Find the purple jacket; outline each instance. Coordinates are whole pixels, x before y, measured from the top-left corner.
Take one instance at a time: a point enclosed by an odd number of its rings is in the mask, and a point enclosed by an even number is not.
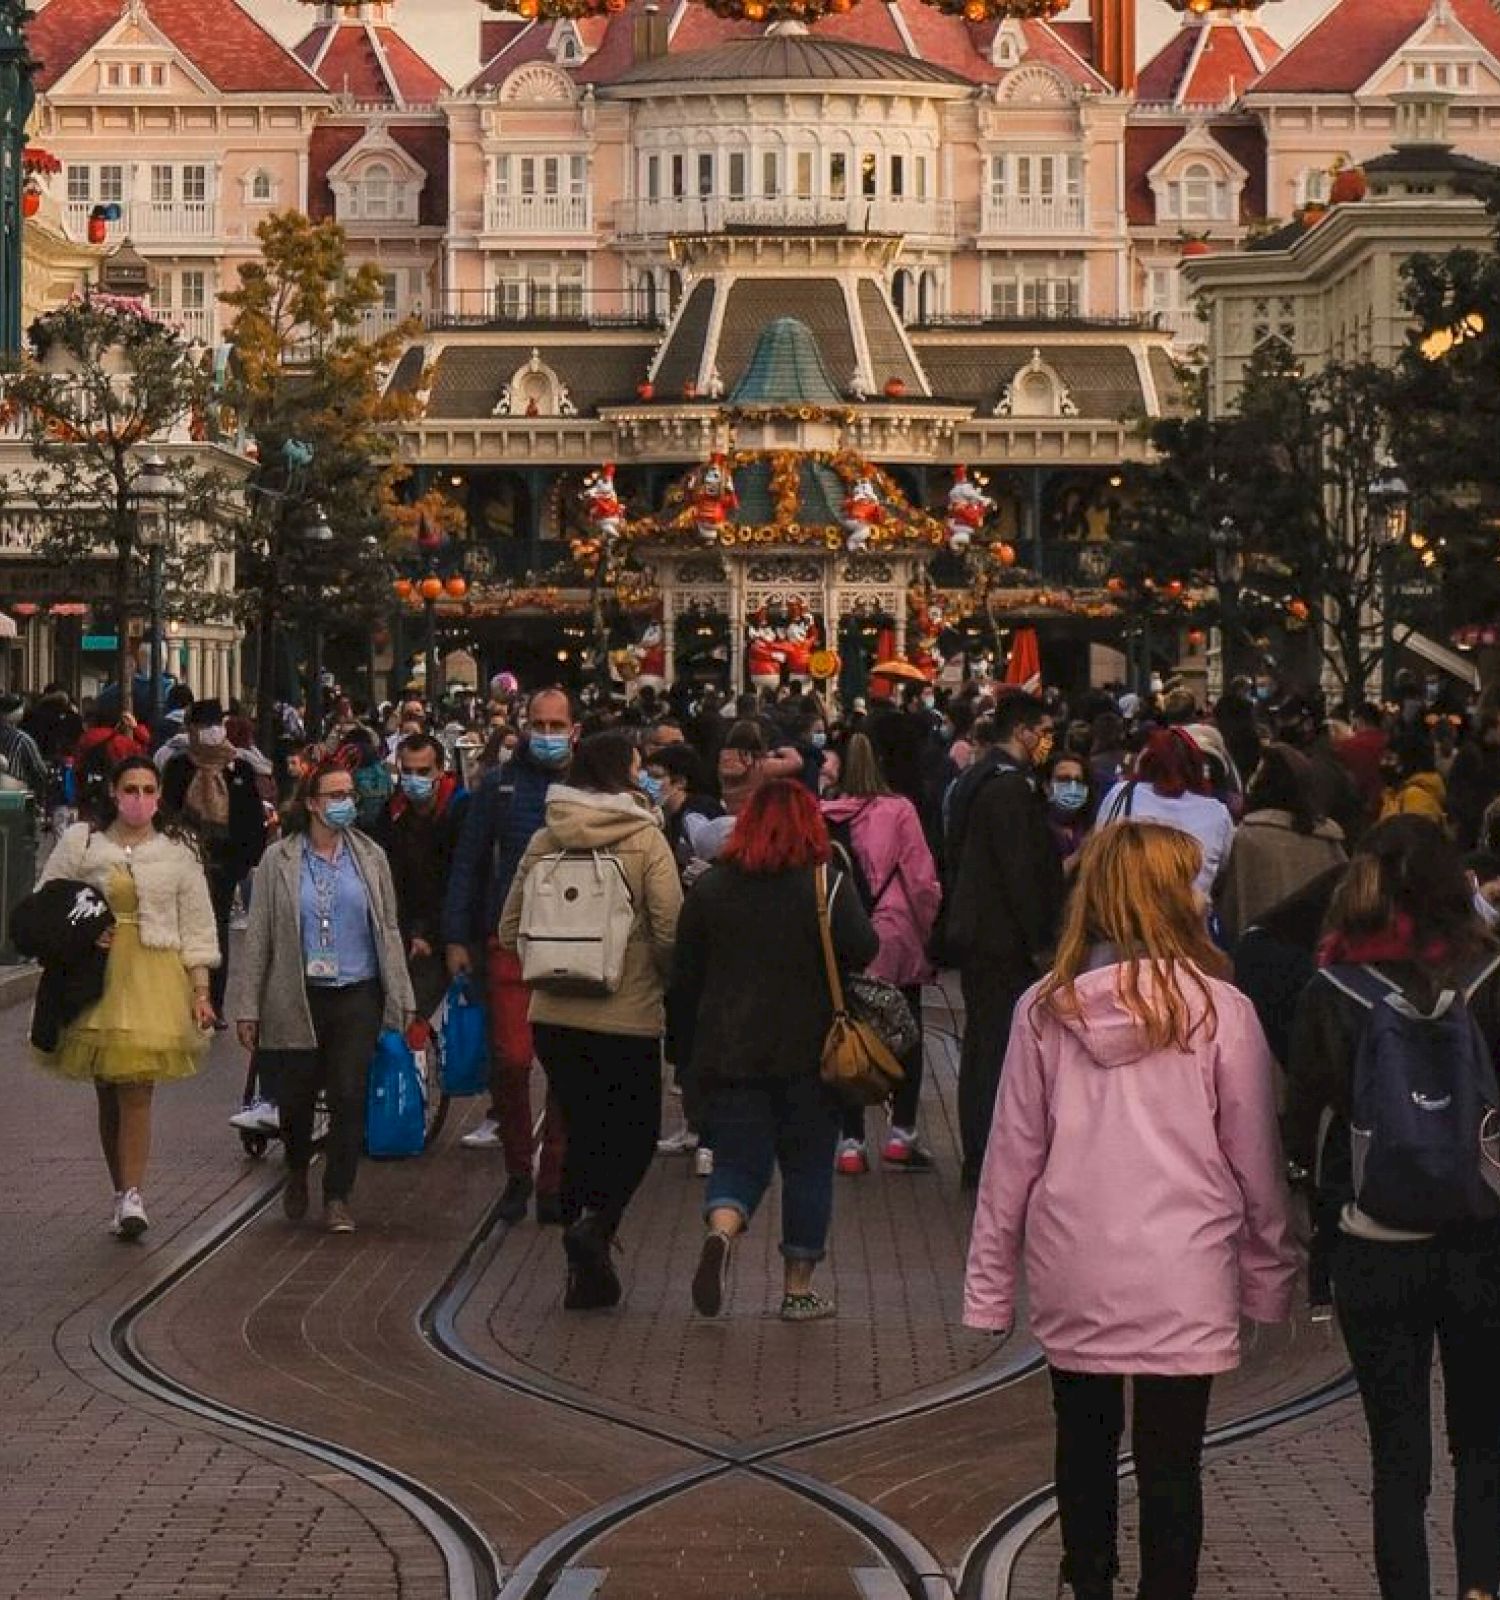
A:
[[[1116,990],[1122,967],[1112,964],[1079,977],[1080,1018],[1058,1020],[1028,993],[1016,1012],[977,1202],[967,1270],[964,1321],[975,1328],[1001,1329],[1014,1323],[1018,1273],[1024,1253],[1031,1329],[1052,1364],[1069,1371],[1175,1376],[1216,1374],[1239,1365],[1239,1318],[1272,1323],[1289,1315],[1295,1271],[1273,1098],[1271,1056],[1250,1002],[1227,983],[1207,979],[1218,1022],[1212,1039],[1199,1027],[1191,1051],[1149,1051]]]
[[[880,950],[867,969],[869,975],[903,987],[930,981],[935,971],[925,952],[942,899],[940,878],[914,805],[902,795],[832,799],[823,803],[824,816],[832,823],[848,823],[854,849],[872,894],[878,897],[869,917],[880,940]]]

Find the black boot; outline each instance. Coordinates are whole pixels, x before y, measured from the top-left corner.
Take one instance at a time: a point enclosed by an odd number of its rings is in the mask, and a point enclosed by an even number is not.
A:
[[[512,1176],[508,1179],[497,1209],[500,1220],[513,1224],[525,1219],[533,1189],[533,1180],[528,1176]]]
[[[568,1282],[564,1300],[564,1309],[577,1310],[606,1309],[617,1305],[621,1297],[621,1285],[611,1260],[613,1233],[598,1212],[587,1212],[563,1232],[563,1243],[569,1266]]]

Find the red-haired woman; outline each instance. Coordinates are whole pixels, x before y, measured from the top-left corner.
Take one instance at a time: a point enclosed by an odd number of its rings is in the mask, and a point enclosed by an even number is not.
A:
[[[828,834],[816,801],[800,782],[778,778],[755,789],[718,861],[695,885],[685,904],[676,943],[674,985],[681,1007],[685,1054],[705,1087],[715,1164],[704,1203],[708,1232],[693,1283],[694,1306],[704,1315],[716,1315],[722,1305],[732,1239],[745,1230],[778,1165],[782,1176],[782,1253],[785,1265],[782,1318],[803,1322],[832,1314],[832,1302],[812,1291],[813,1274],[824,1253],[832,1205],[833,1170],[840,1108],[820,1080],[821,1049],[832,1018],[817,911],[817,878],[824,876],[836,956],[842,969],[859,970],[877,954],[878,941],[851,882],[831,867]]]
[[[1098,814],[1098,827],[1121,821],[1154,822],[1178,829],[1196,839],[1203,853],[1195,887],[1205,897],[1210,896],[1227,860],[1234,835],[1234,821],[1225,805],[1213,797],[1206,758],[1194,740],[1181,729],[1173,727],[1153,732],[1136,762],[1135,777],[1118,784],[1105,796]]]

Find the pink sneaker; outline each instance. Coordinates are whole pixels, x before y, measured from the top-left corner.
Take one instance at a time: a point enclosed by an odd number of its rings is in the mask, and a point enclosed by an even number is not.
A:
[[[835,1167],[839,1174],[849,1176],[865,1175],[869,1169],[865,1145],[862,1140],[849,1138],[841,1140],[837,1153]]]

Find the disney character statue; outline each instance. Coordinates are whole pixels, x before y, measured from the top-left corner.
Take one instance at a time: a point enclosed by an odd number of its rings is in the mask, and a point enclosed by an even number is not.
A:
[[[757,690],[774,691],[780,687],[782,666],[785,660],[785,644],[779,640],[766,611],[763,609],[756,614],[748,629],[747,670],[751,685]]]
[[[874,484],[868,475],[857,478],[842,505],[842,522],[847,534],[846,549],[852,553],[862,552],[867,548],[874,528],[884,522],[885,513]]]
[[[637,669],[635,680],[638,689],[651,688],[659,692],[665,689],[666,681],[664,635],[662,623],[653,620],[647,624],[638,642],[632,647]]]
[[[914,639],[910,651],[911,662],[932,682],[941,674],[945,661],[939,646],[939,639],[945,624],[945,613],[940,601],[929,601],[922,593],[913,590],[911,600],[911,607]]]
[[[969,480],[966,467],[961,464],[954,468],[954,482],[948,494],[945,520],[949,538],[949,549],[959,554],[967,549],[973,537],[979,532],[988,516],[995,508],[995,501]]]
[[[615,463],[605,462],[598,471],[586,480],[582,494],[587,515],[595,535],[609,545],[624,531],[625,509],[617,494],[614,483]]]
[[[789,679],[805,687],[812,679],[811,657],[821,642],[816,620],[807,613],[803,601],[795,599],[791,602],[789,619],[785,631],[785,660]]]
[[[695,530],[705,544],[717,544],[720,529],[730,513],[739,507],[739,499],[723,453],[715,452],[709,461],[700,471],[692,503]]]

